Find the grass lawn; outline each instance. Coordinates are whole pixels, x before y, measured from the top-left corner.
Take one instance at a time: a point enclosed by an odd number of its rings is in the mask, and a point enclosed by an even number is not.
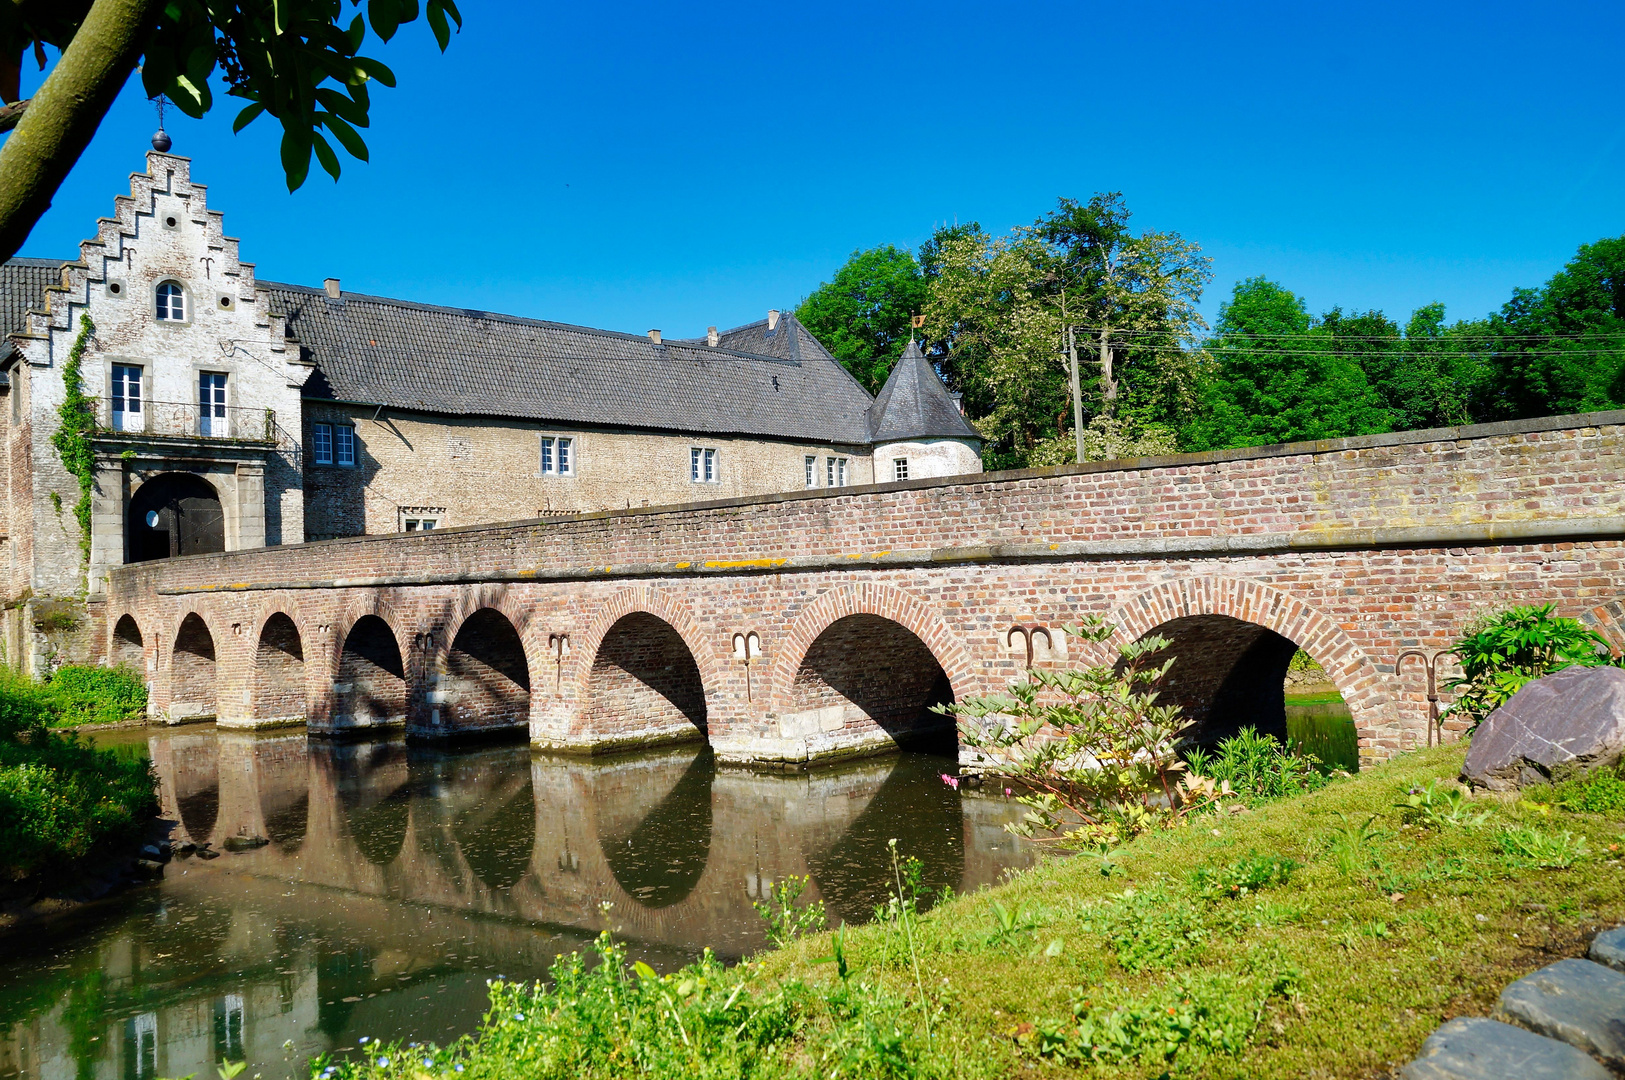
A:
[[[1506,983],[1560,957],[1581,955],[1595,930],[1625,921],[1625,872],[1619,862],[1625,786],[1614,781],[1568,803],[1605,808],[1602,813],[1484,799],[1453,803],[1441,795],[1460,769],[1464,746],[1414,752],[1309,794],[1137,840],[1110,855],[1051,860],[994,890],[950,899],[919,917],[857,927],[843,934],[844,981],[828,933],[807,937],[731,970],[704,963],[670,976],[628,971],[612,947],[606,965],[561,965],[556,989],[498,985],[481,1033],[457,1047],[438,1050],[388,1048],[364,1063],[318,1062],[330,1074],[485,1077],[600,1076],[1019,1076],[1378,1077],[1410,1058],[1440,1021],[1488,1012]],[[1395,805],[1438,782],[1431,828]]]

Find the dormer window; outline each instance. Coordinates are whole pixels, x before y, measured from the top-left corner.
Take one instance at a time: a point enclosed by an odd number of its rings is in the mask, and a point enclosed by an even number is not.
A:
[[[174,282],[163,282],[156,289],[156,316],[159,321],[185,321],[185,298],[182,286]]]

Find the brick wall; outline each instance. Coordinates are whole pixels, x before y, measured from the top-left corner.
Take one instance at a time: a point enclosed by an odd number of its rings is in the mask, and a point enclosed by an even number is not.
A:
[[[816,483],[825,483],[825,457],[846,458],[849,486],[872,482],[873,466],[869,449],[718,436],[667,435],[629,430],[588,430],[515,420],[418,414],[307,401],[305,405],[305,446],[311,446],[311,426],[317,422],[354,425],[358,459],[353,467],[319,464],[305,454],[306,527],[312,539],[401,532],[405,518],[436,517],[441,528],[563,514],[646,507],[700,499],[735,498],[804,488],[805,455],[817,457]],[[572,473],[562,476],[541,473],[540,438],[571,438]],[[717,449],[717,482],[693,483],[689,451],[694,447]]]
[[[523,641],[531,684],[533,740],[588,749],[616,744],[608,712],[592,710],[594,664],[637,644],[611,632],[624,615],[644,611],[677,634],[700,675],[708,736],[722,758],[793,761],[843,750],[838,740],[784,733],[780,719],[798,712],[797,676],[818,637],[842,617],[863,614],[889,620],[922,641],[958,696],[996,691],[1019,676],[1025,659],[1004,640],[1011,624],[1058,627],[1091,613],[1115,619],[1126,642],[1175,620],[1218,615],[1265,628],[1317,658],[1351,705],[1367,756],[1382,757],[1424,738],[1426,703],[1419,674],[1393,670],[1402,647],[1443,648],[1484,608],[1552,600],[1623,644],[1620,573],[1625,527],[1625,413],[871,487],[609,513],[430,534],[369,537],[125,567],[114,573],[109,613],[135,615],[158,667],[154,701],[167,708],[170,656],[181,617],[196,609],[215,627],[260,627],[273,611],[287,611],[306,637],[307,677],[318,714],[348,628],[375,612],[387,622],[418,700],[465,617],[482,608],[501,610]],[[1268,683],[1274,660],[1238,646],[1228,672],[1206,680],[1246,699],[1247,684]],[[758,632],[765,654],[748,669],[731,656],[734,633]],[[253,654],[221,629],[222,667],[247,673]],[[572,645],[561,661],[548,641],[564,634]],[[637,636],[651,649],[655,625],[647,622]]]

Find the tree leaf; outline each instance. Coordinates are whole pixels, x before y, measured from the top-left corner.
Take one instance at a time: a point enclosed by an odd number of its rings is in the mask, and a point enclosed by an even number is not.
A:
[[[387,87],[393,88],[397,85],[394,73],[386,66],[380,62],[368,57],[358,56],[354,58],[355,66],[368,77],[376,80]]]
[[[313,131],[311,135],[313,149],[322,167],[336,180],[340,177],[341,169],[337,156],[321,133]]]
[[[369,21],[374,31],[382,41],[388,42],[394,35],[401,21],[399,9],[395,0],[369,0],[367,12]]]
[[[315,98],[327,111],[342,118],[354,127],[369,127],[369,118],[365,107],[357,103],[351,98],[336,91],[319,86],[315,91]]]
[[[289,192],[297,190],[304,182],[308,174],[311,145],[308,131],[302,132],[296,128],[285,126],[280,151],[281,160],[286,176]]]
[[[346,121],[334,114],[323,114],[320,118],[324,124],[328,128],[343,147],[354,157],[364,162],[370,160],[367,146],[360,136]]]
[[[241,110],[233,122],[233,134],[238,133],[261,114],[265,111],[265,105],[261,102],[254,102]]]

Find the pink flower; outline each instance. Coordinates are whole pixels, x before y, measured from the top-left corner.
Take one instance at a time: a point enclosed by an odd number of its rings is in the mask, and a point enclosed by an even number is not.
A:
[[[1012,795],[1012,789],[1008,787],[1004,789],[1004,793],[1007,797]]]
[[[941,774],[941,778],[945,784],[954,789],[957,790],[959,786],[959,778],[948,774]]]

